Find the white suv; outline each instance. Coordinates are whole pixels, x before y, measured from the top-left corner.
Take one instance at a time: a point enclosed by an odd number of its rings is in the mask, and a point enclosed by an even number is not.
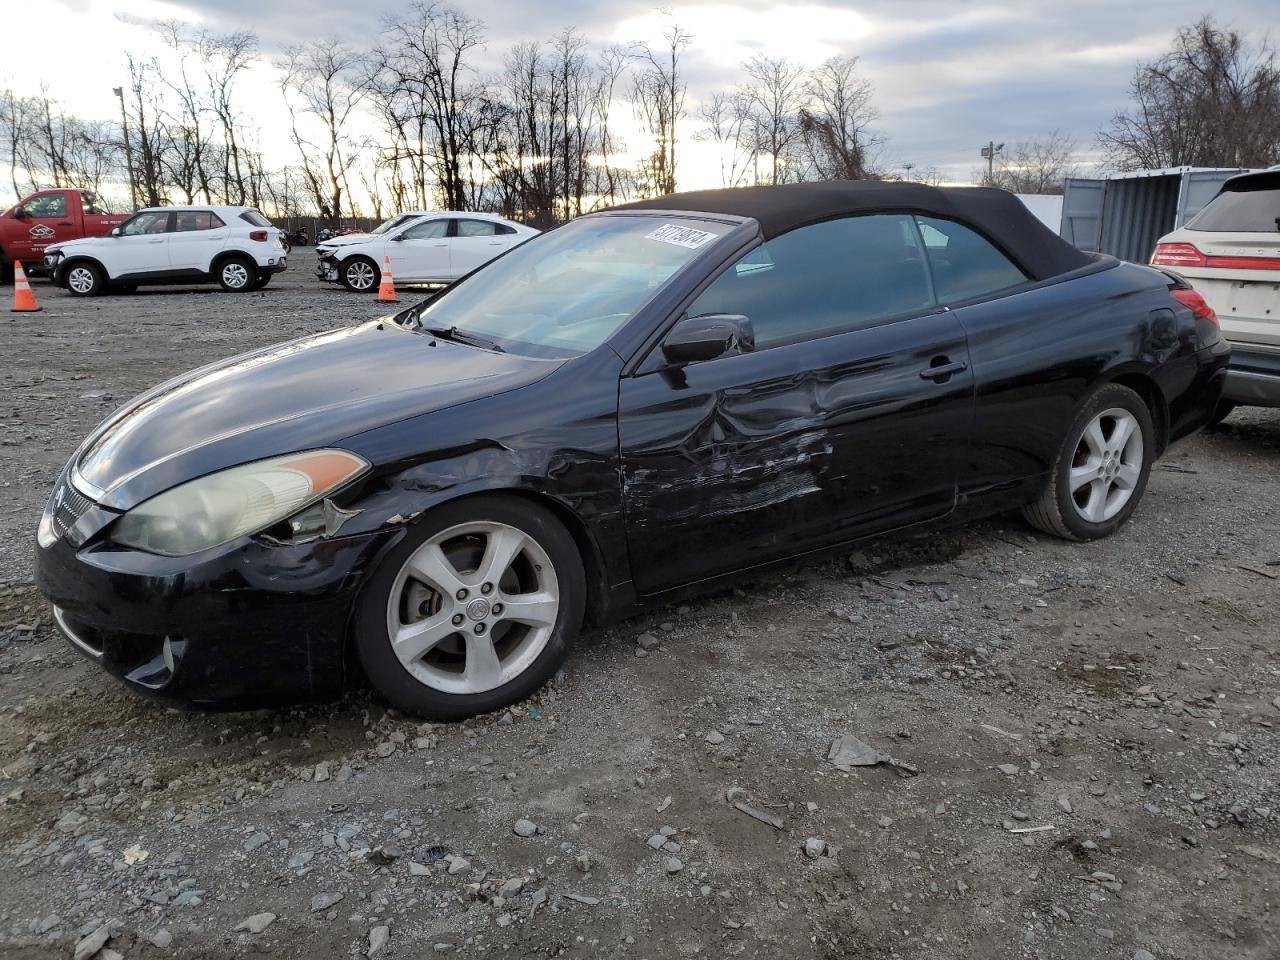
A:
[[[226,290],[238,292],[263,288],[274,274],[286,269],[286,254],[277,229],[258,211],[244,206],[182,206],[143,209],[102,237],[79,239],[50,245],[45,252],[45,269],[55,282],[77,296],[94,296],[111,286],[131,291],[141,284],[171,284],[218,283]]]
[[[1190,282],[1217,313],[1224,338],[1233,346],[1223,399],[1215,418],[1220,421],[1237,405],[1280,406],[1280,166],[1264,171],[1236,176],[1225,182],[1217,196],[1183,227],[1160,238],[1150,262],[1173,268]]]
[[[463,276],[514,246],[538,234],[538,230],[487,213],[430,212],[412,212],[392,218],[370,233],[338,237],[319,244],[316,249],[318,257],[317,276],[323,280],[343,283],[348,289],[358,292],[377,290],[385,257],[389,258],[395,282],[418,283],[448,283]]]

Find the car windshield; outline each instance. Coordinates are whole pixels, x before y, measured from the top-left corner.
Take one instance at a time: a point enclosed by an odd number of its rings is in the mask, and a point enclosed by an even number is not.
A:
[[[382,235],[412,220],[416,219],[418,215],[412,214],[403,214],[391,218],[385,221],[377,227],[370,231],[370,235]]]
[[[530,240],[439,296],[420,312],[418,327],[433,330],[452,330],[494,343],[509,352],[548,358],[566,358],[586,353],[603,343],[651,294],[704,249],[733,228],[726,224],[692,218],[653,216],[601,216],[584,218]]]
[[[1273,233],[1280,231],[1280,176],[1256,176],[1248,179],[1233,189],[1225,189],[1186,225],[1188,229],[1209,232],[1240,232]]]

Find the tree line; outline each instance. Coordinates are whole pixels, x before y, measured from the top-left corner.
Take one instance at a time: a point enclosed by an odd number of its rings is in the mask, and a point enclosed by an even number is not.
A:
[[[871,85],[853,56],[836,56],[815,65],[759,54],[742,64],[736,84],[689,102],[685,62],[694,40],[669,13],[660,41],[602,46],[569,28],[546,40],[517,42],[495,60],[482,22],[446,2],[419,0],[385,21],[368,49],[335,39],[300,43],[268,60],[252,31],[217,33],[164,22],[155,30],[166,57],[126,56],[120,118],[76,118],[49,97],[0,92],[0,162],[7,162],[14,195],[49,186],[77,186],[112,195],[124,185],[133,206],[200,202],[250,204],[278,217],[317,215],[328,220],[431,208],[490,210],[543,227],[631,198],[661,195],[678,189],[686,136],[714,147],[722,186],[828,179],[905,178],[937,182],[938,171],[890,164]],[[1097,136],[1108,165],[1121,170],[1183,165],[1265,166],[1280,159],[1280,69],[1269,41],[1226,30],[1207,17],[1178,33],[1168,54],[1135,67],[1130,101]],[[1079,148],[1072,137],[1056,130],[1012,145],[974,179],[1020,192],[1060,192],[1062,181],[1080,170]],[[296,154],[291,162],[267,161],[243,79],[264,63],[273,66]],[[625,143],[624,128],[641,142]]]

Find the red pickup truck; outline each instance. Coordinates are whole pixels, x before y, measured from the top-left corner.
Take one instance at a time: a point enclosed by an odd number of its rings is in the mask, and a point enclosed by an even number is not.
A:
[[[92,192],[75,189],[53,189],[33,193],[0,215],[0,284],[12,281],[13,261],[22,260],[25,272],[39,272],[43,267],[44,248],[52,243],[81,238],[102,236],[127,219],[127,215],[107,213]]]

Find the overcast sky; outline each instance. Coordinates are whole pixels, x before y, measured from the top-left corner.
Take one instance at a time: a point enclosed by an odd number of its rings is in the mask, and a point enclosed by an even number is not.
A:
[[[953,179],[967,180],[979,164],[978,148],[990,138],[1011,143],[1059,128],[1076,139],[1086,160],[1093,157],[1095,132],[1125,100],[1135,62],[1167,50],[1173,32],[1212,8],[1221,24],[1259,35],[1278,21],[1278,0],[1163,0],[1157,3],[1138,0],[1009,0],[1005,3],[923,0],[785,4],[758,0],[667,5],[694,39],[685,57],[691,103],[740,79],[739,63],[756,52],[815,64],[831,54],[858,55],[864,75],[875,83],[880,132],[889,139],[884,158],[888,166],[937,167]],[[79,114],[114,117],[119,109],[109,90],[125,80],[123,53],[147,50],[146,18],[180,18],[218,31],[250,28],[258,33],[268,58],[286,44],[309,38],[340,37],[355,46],[374,44],[381,19],[406,5],[384,0],[42,0],[39,28],[12,26],[0,65],[0,84],[35,93],[42,84]],[[570,25],[602,44],[659,38],[662,23],[651,0],[463,0],[458,5],[487,24],[490,60],[495,68],[511,42],[548,37]],[[280,128],[279,95],[265,66],[246,85],[246,103],[264,129],[263,147],[278,163],[293,162]],[[714,164],[695,156],[683,165],[682,188],[718,185]],[[65,40],[55,45],[23,42],[23,34]]]

